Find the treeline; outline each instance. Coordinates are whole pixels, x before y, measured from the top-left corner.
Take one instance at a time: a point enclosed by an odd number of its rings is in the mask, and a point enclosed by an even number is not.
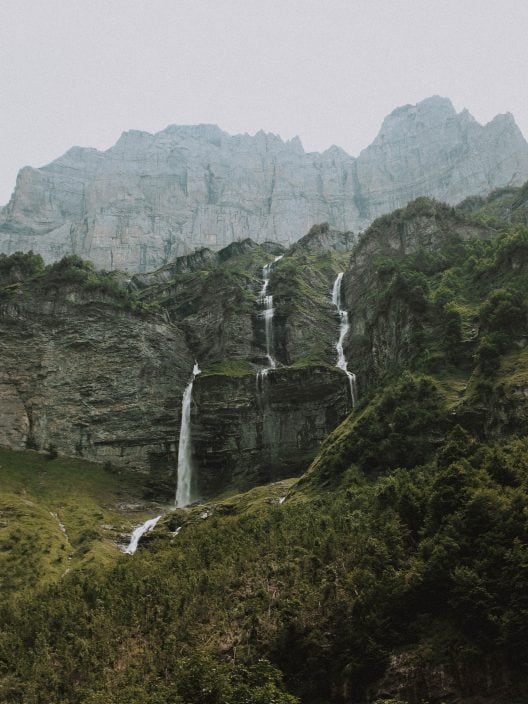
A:
[[[30,251],[26,253],[17,252],[11,255],[0,254],[0,302],[16,301],[19,296],[28,293],[49,295],[70,288],[76,289],[88,296],[95,295],[105,298],[107,302],[116,307],[140,313],[156,311],[160,308],[158,302],[147,302],[142,300],[139,290],[128,284],[128,280],[123,272],[98,270],[91,262],[84,260],[76,255],[68,255],[50,265],[45,265],[41,256]]]

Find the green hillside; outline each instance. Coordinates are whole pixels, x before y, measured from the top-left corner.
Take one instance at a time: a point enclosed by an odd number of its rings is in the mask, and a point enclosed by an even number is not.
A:
[[[77,460],[64,458],[51,458],[33,451],[19,452],[0,448],[0,591],[3,600],[8,600],[20,593],[31,593],[46,584],[53,583],[70,572],[78,570],[89,571],[95,565],[109,565],[121,556],[121,549],[127,542],[132,528],[141,523],[155,511],[155,505],[144,500],[141,477],[136,474]]]

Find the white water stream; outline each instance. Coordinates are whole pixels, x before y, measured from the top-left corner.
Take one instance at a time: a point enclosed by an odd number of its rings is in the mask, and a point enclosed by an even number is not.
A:
[[[348,312],[342,308],[342,299],[341,292],[343,272],[340,272],[335,280],[332,292],[332,303],[336,306],[340,320],[339,338],[336,344],[336,349],[338,357],[336,366],[344,371],[347,375],[351,397],[352,407],[356,405],[357,395],[356,375],[348,370],[348,365],[343,348],[343,344],[349,330]]]
[[[276,257],[273,261],[264,266],[262,270],[263,282],[262,288],[257,298],[257,303],[263,306],[263,310],[261,314],[264,320],[266,355],[268,362],[268,367],[258,372],[258,378],[265,377],[269,370],[276,368],[276,362],[272,354],[273,348],[273,319],[274,313],[273,300],[273,296],[267,293],[269,285],[272,267],[277,262],[284,256],[282,255]]]
[[[182,402],[182,413],[178,453],[177,486],[175,503],[177,507],[184,507],[190,504],[192,500],[192,475],[193,471],[192,460],[191,429],[190,425],[191,415],[192,390],[195,377],[202,372],[196,362],[193,368],[192,377],[184,392]],[[152,531],[162,516],[160,515],[147,521],[134,529],[129,543],[124,552],[128,554],[135,554],[141,537],[146,533]],[[180,526],[174,534],[179,534]]]
[[[192,476],[193,472],[191,434],[191,406],[193,385],[195,378],[201,371],[195,362],[192,374],[192,378],[185,390],[183,395],[180,434],[178,452],[177,481],[177,486],[175,502],[176,507],[184,507],[189,505],[192,501]]]
[[[156,517],[148,520],[144,523],[133,530],[130,541],[124,552],[127,554],[134,554],[137,549],[139,541],[144,534],[151,531],[154,528],[161,517],[161,515]]]

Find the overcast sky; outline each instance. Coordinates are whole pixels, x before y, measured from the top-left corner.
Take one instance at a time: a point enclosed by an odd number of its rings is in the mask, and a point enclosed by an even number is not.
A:
[[[288,139],[298,134],[306,150],[323,150],[335,142],[354,156],[374,139],[384,116],[397,106],[418,101],[433,94],[451,97],[457,111],[467,107],[480,122],[488,122],[496,113],[512,111],[524,134],[528,136],[528,1],[519,0],[0,0],[0,204],[8,201],[19,168],[25,165],[42,166],[74,145],[109,148],[125,129],[161,130],[168,124],[215,123],[230,133],[269,131]]]

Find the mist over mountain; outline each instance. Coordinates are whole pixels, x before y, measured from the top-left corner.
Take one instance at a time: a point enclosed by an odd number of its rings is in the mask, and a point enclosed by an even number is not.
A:
[[[290,246],[316,223],[324,222],[341,231],[362,231],[378,216],[403,206],[422,194],[454,204],[471,195],[484,196],[497,187],[521,185],[528,177],[528,146],[511,114],[499,115],[483,127],[465,110],[457,114],[449,99],[435,96],[416,104],[399,107],[386,117],[374,142],[355,158],[335,146],[322,153],[305,153],[299,138],[284,142],[274,134],[229,135],[215,125],[171,126],[156,134],[137,131],[124,132],[116,144],[106,151],[75,147],[46,167],[21,169],[12,198],[0,212],[0,252],[35,251],[49,263],[73,252],[93,262],[99,268],[146,272],[200,247],[217,249],[250,236],[257,244],[270,239]]]

